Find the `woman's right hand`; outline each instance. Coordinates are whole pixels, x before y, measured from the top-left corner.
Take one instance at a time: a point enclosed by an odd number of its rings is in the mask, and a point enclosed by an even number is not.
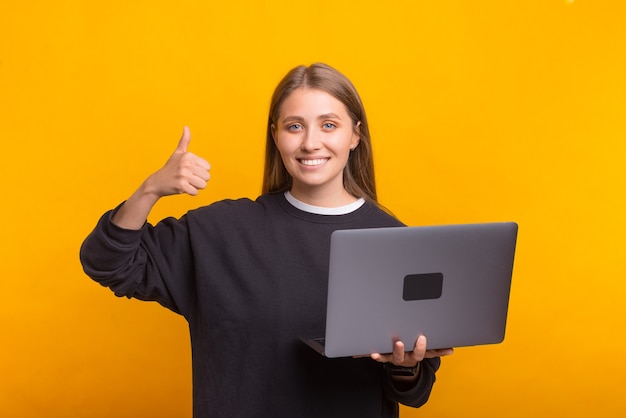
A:
[[[189,128],[185,126],[183,132],[176,149],[163,167],[149,177],[144,184],[144,192],[153,194],[158,198],[171,195],[185,193],[193,196],[197,195],[199,191],[205,188],[210,177],[210,164],[204,159],[188,151],[189,144],[191,139]]]
[[[188,127],[185,127],[176,149],[162,168],[148,177],[144,182],[119,209],[112,218],[113,223],[123,228],[136,230],[141,229],[154,205],[161,197],[185,193],[193,196],[197,195],[200,190],[205,188],[210,177],[210,163],[188,151],[191,135]]]

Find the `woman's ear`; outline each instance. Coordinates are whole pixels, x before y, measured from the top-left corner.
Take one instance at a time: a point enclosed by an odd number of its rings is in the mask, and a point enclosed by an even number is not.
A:
[[[359,144],[360,142],[360,129],[361,123],[359,120],[355,126],[351,147],[350,151],[354,151]]]
[[[272,138],[274,141],[275,144],[276,142],[276,129],[274,124],[272,123],[270,126],[271,134]]]

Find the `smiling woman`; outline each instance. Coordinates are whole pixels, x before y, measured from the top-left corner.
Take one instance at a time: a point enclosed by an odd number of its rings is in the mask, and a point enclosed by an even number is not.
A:
[[[400,341],[389,341],[389,354],[371,353],[371,358],[345,358],[328,360],[299,342],[302,335],[322,335],[324,330],[330,235],[338,229],[402,226],[401,222],[377,207],[371,150],[365,114],[355,89],[343,75],[327,65],[318,64],[308,67],[298,67],[287,74],[274,93],[268,123],[265,193],[254,201],[247,199],[222,201],[191,211],[179,219],[169,217],[153,226],[145,222],[154,205],[161,197],[185,193],[194,196],[208,185],[210,165],[206,160],[189,152],[190,132],[186,127],[179,143],[164,166],[146,179],[127,201],[103,216],[80,250],[85,273],[120,296],[156,301],[187,319],[192,337],[194,416],[201,417],[334,417],[355,416],[377,418],[398,417],[398,403],[419,407],[428,401],[441,355],[451,354],[451,350],[428,350],[425,336],[415,336],[415,346],[406,346]]]
[[[302,148],[299,152],[308,154],[306,160],[317,159],[315,147],[325,146],[320,141],[332,143],[336,152],[338,137],[343,136],[351,151],[349,159],[340,153],[334,158],[341,158],[344,162],[334,161],[342,167],[341,183],[346,194],[334,196],[337,201],[349,202],[351,197],[361,197],[372,203],[377,204],[377,198],[371,142],[366,113],[359,95],[352,83],[343,74],[324,64],[314,64],[308,67],[300,66],[290,71],[277,86],[271,101],[266,142],[266,157],[263,189],[263,193],[291,190],[294,173],[289,171],[290,164],[286,163],[278,147],[282,129],[298,135]],[[318,193],[315,199],[321,207],[330,203],[321,201]]]

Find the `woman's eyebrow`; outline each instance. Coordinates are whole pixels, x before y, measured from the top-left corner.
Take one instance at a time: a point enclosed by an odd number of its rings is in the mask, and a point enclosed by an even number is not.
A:
[[[304,118],[300,116],[292,115],[294,116],[286,116],[282,121],[282,123],[297,122],[304,122]],[[334,119],[341,120],[341,118],[338,114],[332,113],[325,113],[327,114],[318,115],[317,120]]]
[[[334,113],[329,113],[318,116],[317,120],[327,119],[337,119],[341,120],[341,117],[338,115]]]
[[[304,120],[304,118],[299,116],[288,116],[283,119],[282,123],[294,122],[303,122]]]

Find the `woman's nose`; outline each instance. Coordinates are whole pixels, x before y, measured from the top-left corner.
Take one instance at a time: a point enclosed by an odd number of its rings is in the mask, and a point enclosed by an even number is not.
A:
[[[320,133],[313,130],[307,130],[304,135],[301,145],[301,149],[308,151],[319,149],[321,146]]]

